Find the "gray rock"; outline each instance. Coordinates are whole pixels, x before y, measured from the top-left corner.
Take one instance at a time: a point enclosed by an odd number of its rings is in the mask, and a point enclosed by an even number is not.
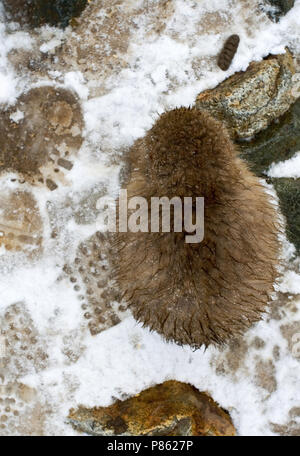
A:
[[[263,7],[266,11],[271,20],[277,22],[279,21],[281,16],[283,16],[294,6],[295,0],[265,0],[264,4],[262,5]]]
[[[210,396],[197,390],[192,385],[171,380],[147,389],[135,396],[123,401],[118,401],[108,407],[86,408],[80,406],[77,410],[71,409],[68,422],[77,430],[95,436],[111,436],[115,435],[142,436],[235,436],[236,432],[229,414],[218,406]]]
[[[291,53],[287,50],[285,55],[271,56],[266,59],[259,62],[252,62],[246,71],[237,73],[226,80],[214,89],[205,91],[198,96],[196,102],[197,109],[204,109],[212,113],[214,117],[226,122],[234,138],[250,138],[260,131],[264,129],[274,120],[284,114],[295,100],[292,90],[293,86],[293,76],[295,73],[295,67]]]

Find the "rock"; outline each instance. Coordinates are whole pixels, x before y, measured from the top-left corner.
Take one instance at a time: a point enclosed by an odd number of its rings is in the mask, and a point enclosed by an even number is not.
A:
[[[289,111],[274,122],[265,130],[261,132],[253,139],[249,141],[238,142],[242,158],[248,161],[251,170],[257,175],[261,177],[266,177],[266,173],[271,164],[289,159],[300,150],[300,99],[290,107]]]
[[[236,432],[228,413],[221,409],[206,393],[201,393],[191,385],[175,381],[168,381],[162,384],[157,385],[144,391],[138,395],[124,401],[118,401],[111,406],[88,409],[81,407],[77,410],[70,410],[69,419],[74,428],[92,435],[123,435],[176,436],[234,436]]]
[[[8,17],[8,19],[18,22],[22,25],[28,24],[34,27],[46,24],[53,26],[58,26],[64,28],[69,25],[69,23],[73,18],[78,16],[84,9],[88,2],[88,0],[2,0]]]
[[[259,62],[252,62],[246,71],[237,73],[226,80],[214,89],[205,91],[198,96],[196,102],[197,109],[204,109],[210,112],[218,119],[226,122],[234,138],[250,138],[260,131],[264,129],[274,120],[286,112],[295,100],[292,93],[293,83],[292,77],[295,73],[295,69],[291,53],[288,50],[285,55],[271,56],[264,60]]]
[[[279,202],[281,211],[285,217],[287,225],[286,228],[286,233],[289,241],[293,243],[295,246],[297,253],[300,253],[300,179],[278,178],[267,179],[269,183],[273,184],[279,198]]]
[[[286,178],[269,178],[267,172],[272,164],[287,160],[294,156],[300,149],[300,99],[298,99],[285,114],[275,121],[266,129],[258,134],[250,141],[237,141],[241,153],[241,157],[247,161],[251,170],[258,176],[266,178],[267,182],[273,185],[277,193],[281,211],[285,217],[287,224],[286,229],[288,240],[294,244],[298,253],[300,253],[300,179]]]
[[[276,22],[280,21],[280,17],[284,15],[294,6],[295,0],[265,0],[265,4],[261,6],[263,6],[263,7],[266,11],[270,19]]]

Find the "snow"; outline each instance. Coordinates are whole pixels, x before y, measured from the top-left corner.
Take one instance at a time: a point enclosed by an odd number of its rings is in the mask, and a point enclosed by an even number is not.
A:
[[[83,100],[87,99],[89,92],[89,88],[85,86],[86,82],[81,72],[77,71],[78,72],[72,71],[67,73],[66,72],[64,79],[64,86],[67,88],[72,90]]]
[[[280,289],[283,293],[300,294],[300,274],[298,274],[294,271],[288,271],[283,278],[280,288]]]
[[[23,112],[19,110],[15,111],[17,112],[11,114],[10,117],[10,118],[13,122],[17,123],[24,118],[24,112]]]
[[[84,142],[72,170],[68,173],[68,185],[51,194],[40,188],[31,189],[38,203],[44,223],[44,254],[38,261],[34,262],[0,249],[0,314],[13,303],[23,301],[45,345],[49,358],[47,367],[37,372],[30,372],[19,380],[38,390],[42,402],[53,411],[47,415],[47,435],[72,435],[76,434],[66,422],[67,411],[81,404],[88,406],[107,406],[116,399],[131,396],[152,385],[171,379],[192,383],[202,391],[207,391],[224,408],[229,410],[240,435],[273,435],[270,422],[285,423],[290,409],[300,403],[300,360],[292,356],[279,328],[283,324],[300,321],[300,302],[294,297],[295,312],[284,311],[281,320],[265,318],[245,335],[248,350],[236,372],[219,373],[217,366],[225,364],[228,351],[214,348],[194,352],[189,348],[167,343],[158,335],[143,328],[130,316],[116,326],[96,336],[91,336],[83,323],[80,304],[72,287],[65,280],[58,280],[62,266],[73,258],[77,245],[97,230],[97,222],[79,226],[71,216],[63,228],[65,244],[55,246],[52,242],[46,205],[63,201],[67,196],[76,200],[79,194],[97,184],[105,184],[109,195],[117,195],[122,160],[113,161],[114,154],[125,150],[150,127],[161,112],[177,106],[190,106],[201,91],[215,86],[233,73],[246,69],[251,60],[260,60],[270,53],[283,53],[288,44],[295,52],[300,52],[300,0],[296,0],[295,7],[277,24],[270,22],[263,13],[256,17],[252,10],[254,2],[241,2],[237,0],[175,0],[173,13],[166,20],[166,26],[159,36],[148,34],[146,18],[142,16],[138,20],[136,30],[131,33],[125,58],[127,65],[116,73],[97,79],[82,74],[75,65],[66,67],[63,73],[55,69],[39,79],[18,74],[8,59],[8,53],[13,49],[35,49],[35,52],[55,54],[56,50],[65,40],[76,37],[76,31],[63,31],[48,27],[42,27],[39,38],[19,30],[17,26],[6,24],[0,10],[0,104],[13,104],[19,94],[30,87],[50,83],[73,90],[80,98],[85,120]],[[256,384],[253,369],[258,355],[250,342],[256,337],[261,337],[266,343],[259,355],[263,360],[273,360],[274,343],[280,348],[281,356],[275,363],[277,390],[270,394]],[[214,59],[229,33],[238,33],[241,37],[241,46],[229,70],[224,73],[215,66]],[[275,177],[299,177],[300,154],[285,162],[270,167],[269,175]],[[300,273],[291,270],[286,272],[278,287],[279,291],[293,295],[300,294]],[[61,350],[66,337],[72,337],[81,354],[75,363],[68,363]],[[217,32],[206,21],[206,13],[217,13],[221,16]],[[0,188],[15,188],[7,176],[0,176]],[[293,260],[294,248],[286,241],[286,260]],[[17,111],[10,117],[14,123],[22,119],[22,112]],[[98,84],[106,90],[103,94],[94,96],[93,91]],[[130,4],[144,4],[139,0]]]
[[[270,167],[267,173],[270,177],[274,177],[275,178],[279,177],[292,178],[296,178],[300,177],[300,152],[297,152],[293,157],[288,160],[279,162],[277,163],[273,163]]]

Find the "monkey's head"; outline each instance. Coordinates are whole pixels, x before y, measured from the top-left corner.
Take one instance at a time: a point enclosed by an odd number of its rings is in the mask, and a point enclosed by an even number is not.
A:
[[[157,190],[167,192],[169,197],[174,196],[203,196],[207,198],[218,198],[218,194],[224,193],[224,173],[231,173],[230,168],[234,167],[234,162],[236,151],[225,128],[208,114],[195,109],[181,108],[164,113],[152,128],[146,138],[146,145],[148,156],[149,172],[149,179],[155,182]],[[226,175],[225,180],[229,181]],[[232,174],[237,177],[236,173]]]

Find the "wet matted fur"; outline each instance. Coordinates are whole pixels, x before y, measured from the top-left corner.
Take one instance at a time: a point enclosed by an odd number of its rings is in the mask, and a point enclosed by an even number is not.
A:
[[[114,262],[119,286],[136,319],[170,340],[197,348],[203,345],[227,343],[229,339],[242,333],[261,317],[267,306],[277,273],[279,250],[277,215],[269,196],[257,178],[248,170],[246,165],[241,159],[224,126],[206,113],[193,109],[181,108],[163,114],[143,139],[137,141],[130,150],[129,158],[131,170],[124,186],[128,192],[128,197],[141,196],[146,198],[150,207],[151,197],[196,197],[203,196],[205,200],[205,239],[199,244],[189,244],[185,242],[185,233],[116,233]]]

